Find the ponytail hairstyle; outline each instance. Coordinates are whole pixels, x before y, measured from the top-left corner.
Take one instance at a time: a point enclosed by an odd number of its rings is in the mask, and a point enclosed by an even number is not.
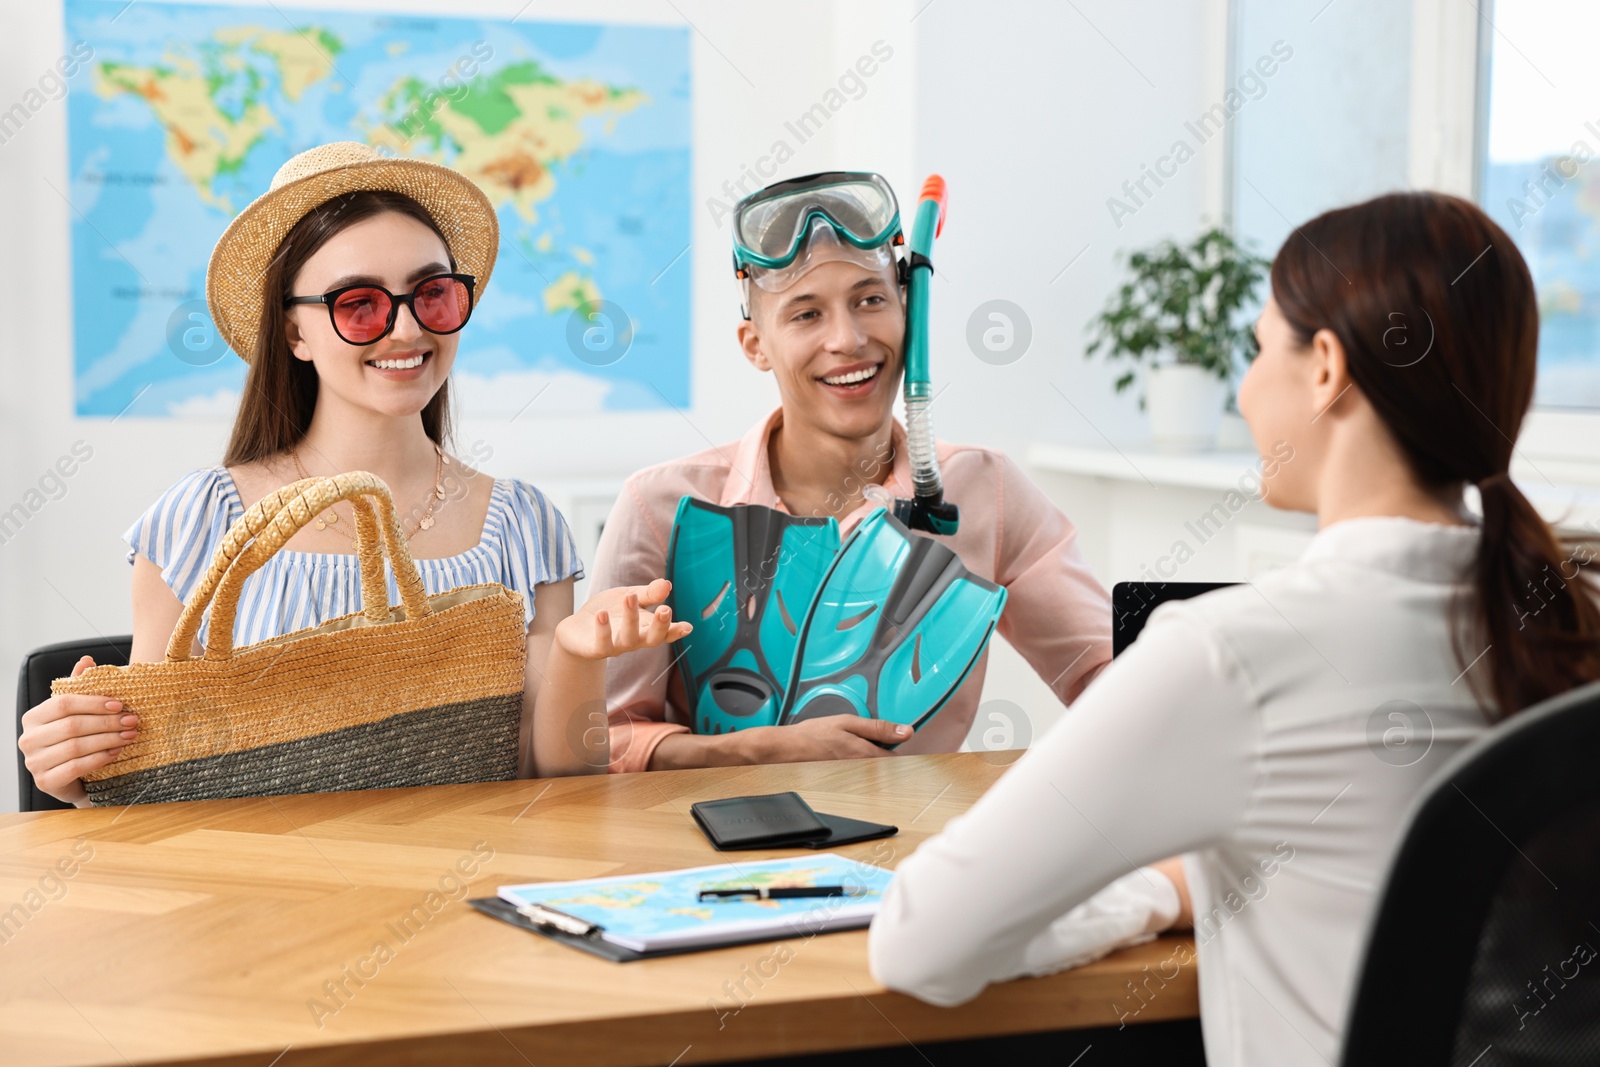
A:
[[[283,238],[262,279],[265,295],[257,338],[238,412],[223,463],[235,467],[283,452],[301,442],[309,428],[318,395],[318,378],[313,364],[293,357],[286,330],[290,287],[309,258],[335,235],[359,221],[390,211],[418,220],[438,235],[446,248],[452,272],[457,264],[437,223],[421,204],[402,193],[384,190],[358,190],[335,197],[311,210]],[[449,382],[443,383],[420,414],[427,436],[441,447],[447,447],[450,434]]]
[[[1481,542],[1473,567],[1471,594],[1456,606],[1455,653],[1465,673],[1482,657],[1484,670],[1471,671],[1474,696],[1497,719],[1600,677],[1600,611],[1583,568],[1596,558],[1589,542],[1562,543],[1508,476],[1513,447],[1534,392],[1539,322],[1535,292],[1527,265],[1509,236],[1471,202],[1435,192],[1393,194],[1322,214],[1288,237],[1271,268],[1272,295],[1303,346],[1321,329],[1332,330],[1345,350],[1349,374],[1398,442],[1422,485],[1445,492],[1469,482],[1478,488],[1482,509]]]

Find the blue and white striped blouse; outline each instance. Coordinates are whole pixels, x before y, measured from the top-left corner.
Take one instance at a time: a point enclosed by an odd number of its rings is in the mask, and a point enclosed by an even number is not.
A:
[[[496,479],[479,544],[463,553],[445,558],[416,560],[428,594],[493,581],[523,595],[526,623],[533,621],[535,585],[582,577],[582,564],[565,518],[538,489],[522,480]],[[224,466],[193,471],[167,490],[123,537],[130,546],[129,563],[139,554],[154,562],[179,600],[185,603],[208,568],[228,528],[245,513],[236,486]],[[355,555],[281,550],[244,582],[234,629],[235,647],[242,647],[363,610],[359,571]],[[400,602],[392,572],[386,575],[392,605]],[[209,626],[209,614],[199,633],[203,645]]]

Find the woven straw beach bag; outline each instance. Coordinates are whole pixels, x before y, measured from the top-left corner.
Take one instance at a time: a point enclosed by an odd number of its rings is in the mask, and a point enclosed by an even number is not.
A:
[[[162,662],[99,667],[53,682],[52,692],[105,695],[140,717],[137,737],[114,762],[84,776],[85,789],[95,806],[500,780],[517,776],[526,639],[521,595],[495,583],[467,586],[428,596],[398,524],[387,485],[367,471],[296,481],[257,503],[231,527],[203,580],[184,609]],[[306,524],[340,499],[354,504],[363,611],[239,649],[231,646],[237,603],[244,582]],[[208,603],[212,618],[202,659],[190,655]],[[403,605],[390,607],[383,564],[386,549]]]

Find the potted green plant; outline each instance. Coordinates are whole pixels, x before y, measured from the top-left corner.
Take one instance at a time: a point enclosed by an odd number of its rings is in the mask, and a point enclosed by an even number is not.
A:
[[[1255,344],[1250,322],[1240,322],[1240,311],[1252,304],[1270,263],[1241,246],[1224,230],[1213,227],[1185,246],[1169,240],[1126,256],[1131,277],[1113,294],[1104,310],[1086,326],[1091,339],[1085,354],[1145,364],[1142,405],[1148,413],[1153,445],[1161,451],[1194,451],[1213,447],[1235,372],[1254,358]],[[1118,377],[1114,389],[1120,393],[1136,382],[1138,367]]]

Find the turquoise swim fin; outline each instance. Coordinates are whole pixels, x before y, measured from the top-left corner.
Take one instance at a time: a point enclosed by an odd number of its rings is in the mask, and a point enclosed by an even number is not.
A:
[[[760,505],[717,506],[685,495],[680,501],[668,549],[667,576],[674,584],[669,599],[674,618],[692,623],[695,630],[674,645],[675,661],[682,674],[696,733],[713,734],[777,723],[792,671],[801,622],[840,546],[838,523],[833,519],[797,517]]]
[[[877,718],[920,728],[950,699],[983,652],[1004,608],[1007,590],[970,572],[951,549],[932,538],[915,534],[882,508],[865,518],[841,548],[813,601],[799,637],[794,674],[779,721],[782,725],[837,713]]]

